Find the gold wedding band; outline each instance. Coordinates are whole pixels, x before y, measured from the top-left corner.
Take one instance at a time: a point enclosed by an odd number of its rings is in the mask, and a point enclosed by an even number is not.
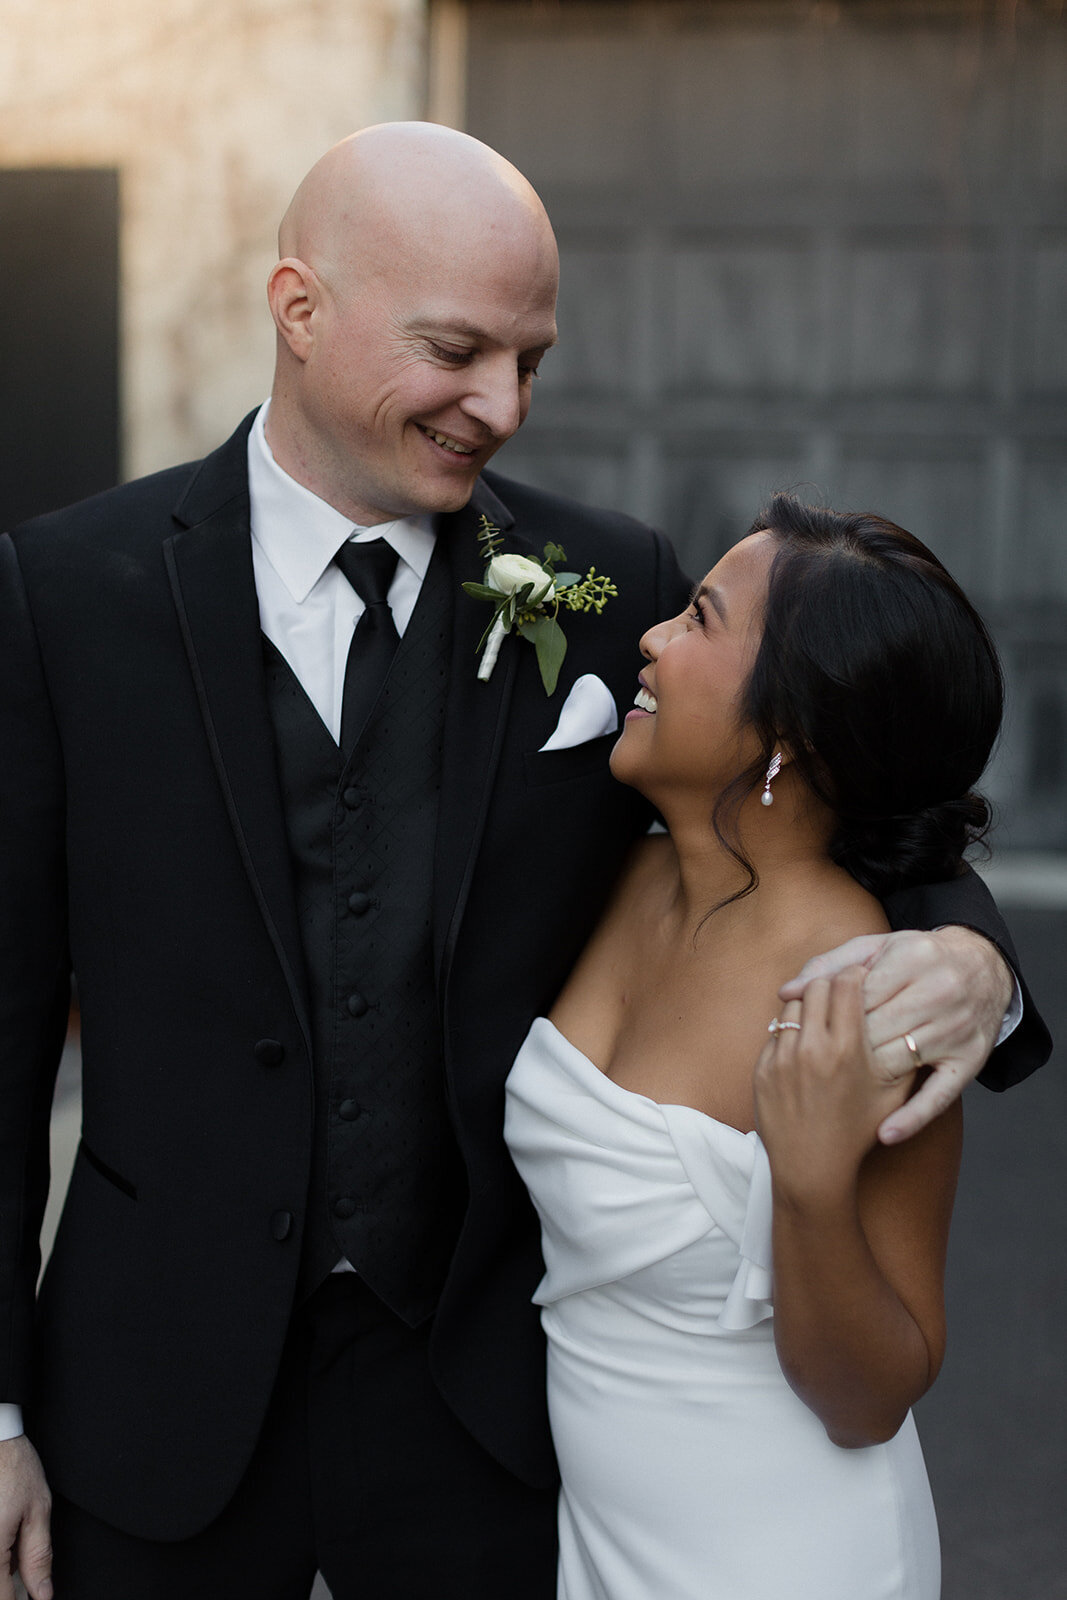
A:
[[[768,1025],[768,1033],[775,1036],[782,1031],[787,1030],[801,1031],[801,1023],[794,1021],[782,1021],[775,1017]]]
[[[915,1069],[921,1069],[924,1064],[921,1056],[918,1050],[914,1037],[909,1033],[905,1033],[902,1037],[905,1044],[912,1056]]]

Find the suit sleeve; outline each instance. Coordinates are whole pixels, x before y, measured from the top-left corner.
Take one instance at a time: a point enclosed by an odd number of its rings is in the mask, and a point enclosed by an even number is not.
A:
[[[40,1259],[39,1236],[48,1186],[48,1140],[51,1097],[63,1041],[70,996],[70,966],[67,938],[63,768],[58,736],[14,543],[6,534],[0,538],[0,1400],[23,1401],[28,1381],[30,1325]]]
[[[1022,976],[1014,945],[990,892],[977,874],[967,868],[959,878],[940,883],[905,889],[887,897],[884,908],[893,928],[931,929],[950,924],[968,926],[994,943],[1018,977],[1023,1000],[1023,1015],[1017,1028],[994,1050],[978,1081],[999,1092],[1024,1079],[1047,1061],[1053,1044],[1048,1030],[1035,1007]]]

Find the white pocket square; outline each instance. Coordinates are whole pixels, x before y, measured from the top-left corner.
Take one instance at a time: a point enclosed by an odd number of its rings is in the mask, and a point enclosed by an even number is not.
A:
[[[576,680],[562,708],[557,725],[540,751],[547,752],[571,748],[616,731],[619,725],[617,709],[612,695],[606,684],[596,674],[586,674]]]

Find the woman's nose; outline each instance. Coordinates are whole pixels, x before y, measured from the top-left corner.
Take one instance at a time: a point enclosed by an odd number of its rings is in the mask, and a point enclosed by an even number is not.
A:
[[[660,622],[647,630],[640,640],[639,648],[647,660],[655,661],[666,644],[678,633],[684,631],[684,621],[679,617]]]

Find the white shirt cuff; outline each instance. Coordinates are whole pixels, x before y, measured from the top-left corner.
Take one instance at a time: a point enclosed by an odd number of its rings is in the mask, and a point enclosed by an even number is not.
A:
[[[0,1441],[11,1439],[22,1435],[24,1430],[21,1407],[11,1403],[0,1403]]]
[[[1023,1013],[1023,1002],[1021,989],[1018,977],[1012,972],[1013,994],[1007,1011],[1004,1016],[996,1042],[998,1046],[1006,1040],[1020,1023]]]

